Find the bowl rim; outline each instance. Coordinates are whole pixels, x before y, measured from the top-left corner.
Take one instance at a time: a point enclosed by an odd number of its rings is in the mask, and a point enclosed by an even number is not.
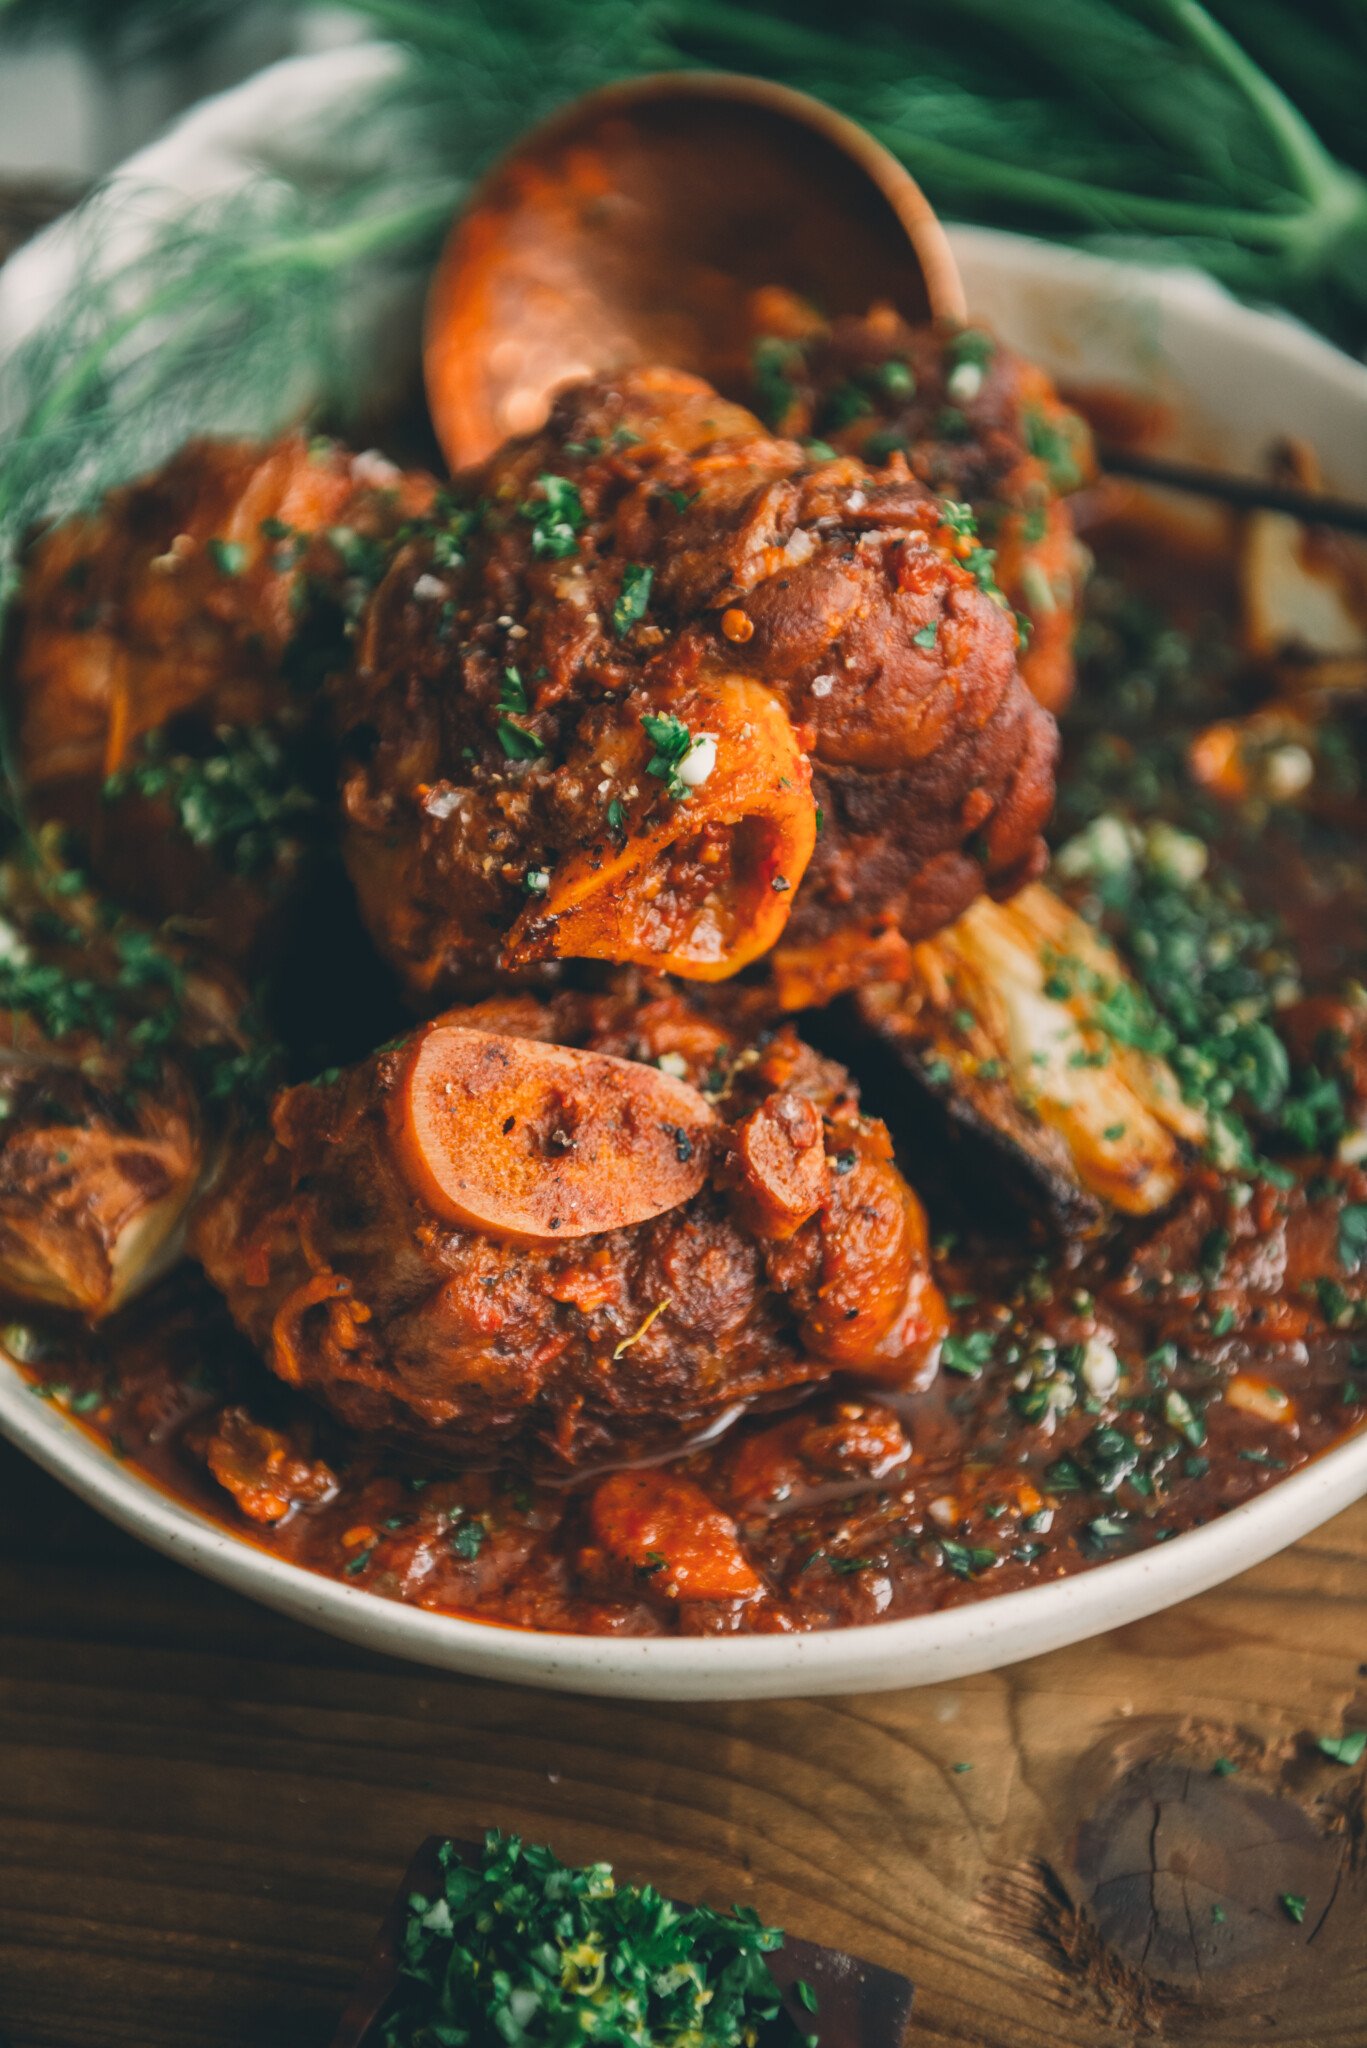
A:
[[[121,1462],[75,1418],[41,1397],[17,1363],[0,1350],[0,1432],[106,1517],[154,1547],[266,1605],[371,1649],[441,1667],[527,1684],[604,1695],[671,1700],[766,1698],[869,1691],[970,1676],[1142,1619],[1264,1560],[1367,1492],[1367,1428],[1213,1521],[1148,1549],[1056,1580],[919,1615],[816,1632],[686,1637],[595,1636],[524,1630],[401,1603],[292,1564],[181,1501]],[[1140,265],[988,229],[950,228],[951,243],[965,258],[1014,276],[1073,283],[1102,302],[1146,303],[1159,317],[1178,315],[1213,336],[1233,334],[1270,362],[1308,372],[1337,402],[1367,410],[1367,369],[1294,320],[1241,306],[1206,276],[1188,269]],[[363,44],[279,63],[191,110],[161,139],[129,159],[118,174],[131,191],[153,184],[194,187],[203,159],[218,158],[213,177],[230,176],[234,154],[245,173],[253,139],[281,106],[325,106],[385,80],[396,61],[387,45]],[[59,220],[0,270],[0,349],[15,338],[53,297],[52,280],[73,262],[77,246]]]
[[[914,1616],[813,1632],[683,1637],[602,1636],[527,1630],[406,1604],[295,1565],[193,1508],[117,1458],[78,1420],[43,1397],[12,1358],[0,1351],[0,1432],[81,1498],[153,1548],[283,1613],[369,1648],[440,1667],[537,1686],[599,1694],[676,1700],[803,1696],[887,1689],[974,1675],[1143,1619],[1261,1562],[1367,1492],[1367,1431],[1356,1434],[1246,1503],[1170,1541],[1056,1580]]]

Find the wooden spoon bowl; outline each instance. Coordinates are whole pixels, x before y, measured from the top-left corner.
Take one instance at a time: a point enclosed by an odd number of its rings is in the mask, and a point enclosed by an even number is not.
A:
[[[453,470],[481,460],[508,437],[535,431],[544,421],[554,391],[577,378],[651,360],[734,384],[752,341],[751,295],[762,286],[785,286],[829,316],[863,312],[882,300],[910,319],[963,318],[964,298],[954,259],[934,210],[901,164],[861,128],[806,95],[755,78],[682,72],[629,81],[582,97],[535,130],[488,174],[449,236],[429,297],[425,345],[427,392],[436,431]]]

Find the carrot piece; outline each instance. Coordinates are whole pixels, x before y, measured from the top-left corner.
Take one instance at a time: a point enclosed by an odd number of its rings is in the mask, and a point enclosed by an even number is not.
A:
[[[393,1101],[392,1130],[400,1168],[420,1202],[446,1220],[527,1244],[552,1242],[629,1227],[685,1202],[698,1192],[708,1171],[716,1113],[692,1086],[638,1062],[445,1023],[438,1019],[413,1039]]]
[[[823,1007],[846,990],[872,982],[905,982],[910,977],[911,947],[896,928],[869,929],[856,925],[804,946],[777,945],[770,962],[776,1007],[784,1011]]]
[[[618,1563],[629,1566],[653,1591],[678,1600],[717,1600],[752,1597],[762,1590],[762,1582],[743,1554],[735,1522],[712,1502],[693,1481],[656,1469],[614,1473],[596,1486],[588,1513],[597,1544]]]
[[[619,843],[606,838],[572,854],[556,868],[545,894],[529,902],[509,936],[505,964],[513,967],[548,958],[604,958],[707,981],[728,977],[772,947],[785,925],[816,840],[810,766],[781,702],[766,686],[737,675],[719,673],[660,707],[708,747],[704,780],[671,797],[648,765],[653,750],[644,733],[632,733],[624,781],[638,792],[625,816]]]
[[[223,1410],[205,1447],[205,1460],[214,1478],[231,1494],[243,1514],[255,1522],[270,1524],[283,1521],[301,1504],[321,1503],[331,1499],[339,1487],[335,1475],[324,1462],[308,1459],[286,1434],[258,1423],[240,1406]]]

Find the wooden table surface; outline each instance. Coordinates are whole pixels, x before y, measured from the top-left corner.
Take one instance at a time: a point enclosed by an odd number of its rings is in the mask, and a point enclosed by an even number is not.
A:
[[[1354,2048],[1367,2044],[1367,1761],[1351,1769],[1317,1755],[1315,1738],[1367,1723],[1367,1502],[1226,1588],[1106,1638],[956,1685],[832,1701],[682,1707],[587,1701],[429,1673],[352,1650],[246,1603],[118,1534],[6,1446],[0,1446],[0,2036],[22,2048],[323,2048],[409,1853],[425,1834],[511,1827],[575,1860],[603,1857],[682,1896],[752,1902],[767,1918],[908,1972],[918,1984],[915,2048],[1127,2048],[1133,2043]],[[1283,1892],[1308,1900],[1299,1926],[1278,1903]]]

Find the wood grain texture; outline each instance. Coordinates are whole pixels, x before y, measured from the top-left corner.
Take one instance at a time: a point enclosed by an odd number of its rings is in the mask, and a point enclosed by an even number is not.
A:
[[[428,1673],[360,1653],[251,1606],[124,1539],[9,1449],[0,1446],[0,2029],[17,2048],[310,2048],[327,2040],[405,1860],[424,1834],[513,1827],[575,1859],[604,1856],[682,1896],[746,1900],[797,1933],[857,1950],[917,1980],[916,2048],[1125,2048],[1139,2040],[1198,2048],[1361,2048],[1367,2041],[1367,1891],[1363,1851],[1365,1766],[1347,1769],[1316,1755],[1315,1737],[1367,1722],[1367,1503],[1225,1589],[1093,1643],[960,1684],[846,1700],[684,1708],[581,1701]],[[1134,1870],[1098,1871],[1097,1857],[1135,1841]],[[1305,1924],[1295,1926],[1277,1902],[1281,1890],[1307,1895]],[[1214,1942],[1234,1951],[1226,1963],[1196,1952]],[[1217,1756],[1239,1762],[1236,1775],[1211,1776]]]

